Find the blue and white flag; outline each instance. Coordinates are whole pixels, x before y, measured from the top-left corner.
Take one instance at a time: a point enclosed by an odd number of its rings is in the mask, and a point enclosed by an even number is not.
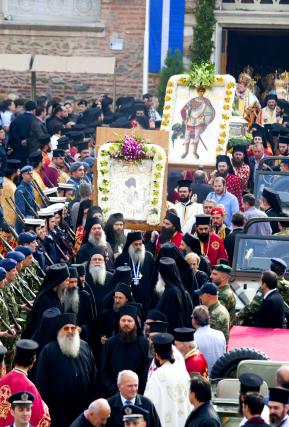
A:
[[[185,0],[150,0],[150,11],[149,34],[149,73],[159,73],[164,63],[168,50],[171,49],[173,54],[176,49],[179,49],[183,54],[184,25],[185,9]]]

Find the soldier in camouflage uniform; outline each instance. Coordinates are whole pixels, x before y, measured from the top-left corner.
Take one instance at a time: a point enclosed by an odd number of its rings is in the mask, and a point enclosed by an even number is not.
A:
[[[0,313],[2,318],[11,328],[15,335],[6,332],[8,328],[2,323],[0,326],[1,331],[4,331],[4,336],[2,340],[4,344],[8,351],[5,358],[7,370],[11,370],[14,357],[15,347],[15,343],[19,338],[20,334],[20,330],[18,322],[19,311],[11,285],[17,274],[16,267],[16,261],[12,259],[5,259],[0,261],[0,267],[6,270],[6,280],[2,285],[0,291]]]
[[[270,269],[277,274],[278,277],[277,288],[284,301],[285,305],[285,315],[287,318],[287,325],[288,327],[289,309],[289,283],[284,277],[287,268],[287,264],[281,259],[277,258],[271,258],[271,264]],[[237,319],[238,324],[246,325],[250,326],[254,326],[256,322],[255,318],[256,314],[259,310],[264,297],[263,291],[260,286],[251,302],[242,309],[237,315]]]
[[[229,281],[229,276],[231,272],[231,267],[227,265],[223,264],[219,264],[214,266],[212,270],[211,277],[212,282],[216,284],[219,292],[218,297],[220,303],[224,305],[228,311],[230,316],[230,326],[232,326],[234,322],[235,318],[236,299],[234,294],[230,286]]]
[[[210,282],[206,282],[199,290],[195,291],[198,294],[202,304],[208,307],[209,312],[210,316],[210,324],[211,328],[216,329],[223,332],[227,343],[229,338],[230,317],[228,311],[225,306],[220,303],[218,299],[218,289],[215,284]]]
[[[33,249],[28,246],[16,246],[15,251],[21,252],[25,257],[22,263],[22,267],[20,272],[20,276],[24,281],[27,285],[30,290],[27,294],[27,298],[30,300],[35,298],[35,294],[37,293],[42,282],[42,279],[38,275],[35,265],[32,265],[33,261]]]

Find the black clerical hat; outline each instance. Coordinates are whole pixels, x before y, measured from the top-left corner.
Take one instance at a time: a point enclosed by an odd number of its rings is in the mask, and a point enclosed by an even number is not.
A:
[[[278,403],[287,404],[289,403],[289,390],[284,388],[278,387],[271,387],[273,388],[269,388],[269,401],[280,402]]]
[[[77,278],[78,280],[78,273],[77,268],[73,267],[69,267],[69,277],[72,278]]]
[[[289,134],[285,135],[280,135],[279,138],[278,143],[287,144],[289,144]]]
[[[19,356],[27,358],[30,358],[36,355],[37,350],[39,347],[38,343],[32,340],[28,339],[21,339],[16,342],[16,354]]]
[[[154,309],[151,309],[147,314],[146,319],[149,319],[153,321],[160,321],[167,322],[167,316],[163,313],[158,310]]]
[[[17,159],[8,159],[7,162],[6,167],[10,170],[17,171],[20,167],[21,161]]]
[[[191,249],[191,251],[196,253],[199,254],[201,253],[201,247],[199,239],[196,237],[195,237],[188,233],[185,233],[182,239],[187,246]]]
[[[76,314],[74,313],[64,313],[59,316],[58,327],[58,329],[60,329],[64,326],[70,324],[77,326],[77,321]]]
[[[45,134],[41,136],[38,139],[38,141],[41,147],[42,147],[50,143],[51,139],[51,135],[49,134]]]
[[[253,373],[245,373],[240,375],[239,379],[240,383],[240,390],[242,393],[253,392],[259,392],[263,381],[261,377]]]
[[[114,223],[118,221],[124,221],[124,217],[122,213],[114,213],[110,215],[108,219],[109,222]]]
[[[167,212],[164,219],[165,219],[172,223],[173,226],[175,227],[176,231],[181,231],[181,227],[180,218],[176,215],[171,212]]]
[[[196,222],[196,226],[201,225],[210,225],[211,216],[209,215],[204,214],[200,214],[195,216]]]
[[[114,291],[115,292],[119,292],[124,294],[127,298],[131,298],[131,291],[130,286],[124,283],[117,283],[115,288]]]
[[[105,256],[106,248],[102,246],[96,246],[98,247],[94,247],[91,253],[90,259],[91,261],[92,256],[96,254],[102,255],[103,257]]]
[[[56,149],[52,151],[52,157],[57,158],[64,157],[65,155],[64,150],[60,149]]]
[[[244,154],[245,154],[247,147],[246,145],[237,145],[233,147],[233,153],[240,152]]]
[[[49,281],[53,286],[50,287],[55,287],[62,283],[63,282],[68,278],[69,278],[69,271],[67,265],[63,263],[59,263],[61,264],[54,264],[50,266],[47,270],[45,279],[49,280]]]
[[[126,304],[120,308],[119,311],[119,318],[126,315],[131,317],[136,320],[137,318],[138,311],[137,307],[129,304]]]
[[[149,333],[166,333],[168,328],[168,323],[163,321],[153,321],[149,323]]]
[[[281,200],[279,195],[278,192],[275,191],[269,188],[265,187],[263,190],[262,195],[267,201],[271,208],[275,210],[277,214],[282,212]]]
[[[121,267],[117,267],[114,273],[113,279],[116,283],[120,282],[125,284],[129,286],[132,280],[132,275],[131,268],[128,266],[119,266]]]
[[[167,353],[171,351],[172,349],[172,345],[174,341],[174,336],[168,333],[162,333],[154,335],[151,338],[155,352],[159,354]]]
[[[78,275],[79,277],[81,276],[85,276],[86,272],[85,274],[85,265],[83,264],[71,264],[71,267],[75,267],[77,270]]]
[[[177,182],[177,186],[178,188],[183,187],[187,187],[190,191],[191,189],[192,181],[190,180],[180,180]]]
[[[32,163],[38,163],[42,162],[43,158],[42,153],[40,150],[39,150],[32,152],[29,156],[29,161]]]
[[[142,235],[141,231],[133,231],[135,232],[130,232],[128,233],[126,242],[123,249],[123,252],[128,250],[129,247],[132,242],[142,240]]]
[[[194,334],[195,330],[191,328],[183,327],[181,328],[176,328],[173,330],[173,334],[175,339],[175,341],[184,342],[190,342],[194,340]]]
[[[228,163],[226,164],[231,165],[231,162],[229,156],[225,155],[218,155],[216,158],[216,164],[220,163],[221,162]]]

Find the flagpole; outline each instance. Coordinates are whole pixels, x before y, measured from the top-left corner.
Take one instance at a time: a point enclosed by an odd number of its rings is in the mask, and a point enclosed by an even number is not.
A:
[[[149,23],[150,17],[150,0],[146,0],[145,21],[144,42],[144,49],[143,70],[143,85],[142,90],[143,94],[147,93],[148,91],[148,75],[149,69],[148,71],[149,59],[149,35],[150,27]]]

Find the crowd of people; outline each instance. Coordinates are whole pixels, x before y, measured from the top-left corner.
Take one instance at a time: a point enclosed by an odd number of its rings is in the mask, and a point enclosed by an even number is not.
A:
[[[261,274],[260,287],[251,303],[238,312],[236,308],[236,297],[229,284],[237,233],[243,233],[246,222],[252,218],[278,217],[285,220],[251,224],[250,235],[289,235],[289,220],[283,211],[279,194],[270,188],[264,187],[260,204],[253,194],[256,170],[262,167],[262,158],[279,153],[283,159],[270,161],[271,168],[286,171],[289,165],[288,149],[289,135],[285,124],[264,126],[265,112],[253,126],[253,146],[235,146],[232,155],[218,155],[215,170],[210,174],[201,168],[169,176],[167,211],[158,230],[142,232],[129,230],[122,212],[116,212],[106,218],[101,207],[93,203],[93,186],[95,129],[100,126],[151,129],[159,129],[161,120],[156,99],[147,93],[142,100],[121,97],[112,111],[112,99],[106,96],[92,102],[71,100],[50,102],[43,96],[36,101],[8,100],[2,104],[0,139],[1,172],[0,265],[0,330],[2,369],[0,381],[0,427],[15,423],[15,427],[36,426],[114,426],[189,427],[201,425],[220,426],[221,422],[211,402],[212,393],[209,380],[214,364],[225,354],[232,325],[241,323],[266,328],[286,328],[289,306],[289,283],[285,278],[287,264],[282,258],[272,258],[270,268]],[[241,378],[240,407],[246,426],[255,424],[288,425],[289,368],[285,366],[278,373],[275,387],[270,389],[266,416],[260,389],[262,378],[250,373]]]

